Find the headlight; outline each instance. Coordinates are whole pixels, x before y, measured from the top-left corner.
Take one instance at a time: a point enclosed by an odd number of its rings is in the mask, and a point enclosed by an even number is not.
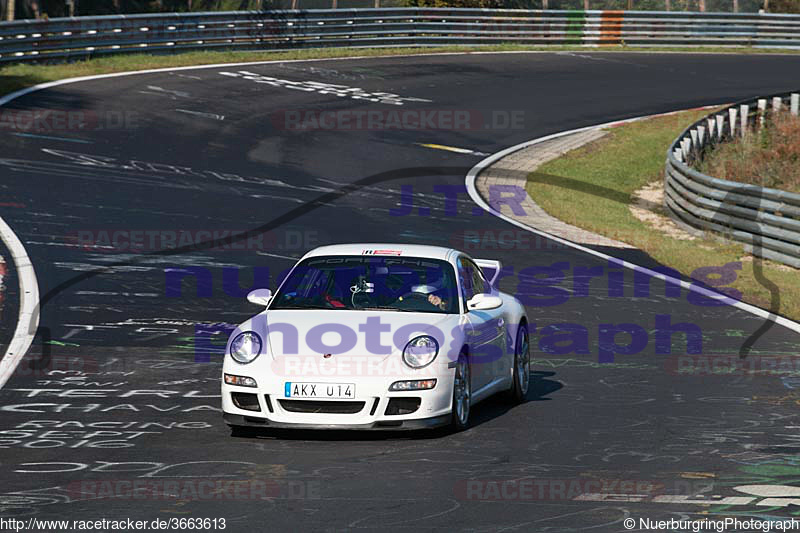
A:
[[[410,340],[405,347],[403,353],[403,359],[406,364],[413,368],[422,368],[428,365],[434,360],[438,353],[439,346],[437,341],[432,337],[427,335],[423,335]]]
[[[246,364],[255,360],[260,353],[262,348],[262,341],[258,334],[252,331],[246,331],[236,336],[231,343],[230,348],[230,352],[233,359],[237,362],[242,364]]]
[[[244,376],[233,375],[224,373],[224,381],[226,384],[247,387],[257,387],[257,383],[253,378]]]
[[[425,390],[434,388],[437,382],[437,379],[428,379],[426,380],[421,380],[399,381],[393,383],[389,388],[390,391],[404,391]],[[228,375],[226,373],[226,381]]]

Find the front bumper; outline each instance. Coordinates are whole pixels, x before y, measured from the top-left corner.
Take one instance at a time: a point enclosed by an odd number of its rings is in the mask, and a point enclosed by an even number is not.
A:
[[[227,424],[241,426],[324,429],[419,429],[444,425],[450,422],[452,404],[453,370],[444,365],[419,372],[413,379],[437,379],[436,385],[432,389],[408,391],[390,391],[389,386],[398,378],[385,376],[380,378],[350,377],[339,377],[329,381],[350,382],[355,384],[355,397],[348,400],[309,400],[285,396],[285,381],[300,382],[311,380],[295,377],[266,376],[250,374],[256,381],[258,387],[244,387],[222,383],[221,388],[223,414]],[[238,375],[242,375],[241,368],[236,368]],[[320,382],[329,380],[316,379]]]

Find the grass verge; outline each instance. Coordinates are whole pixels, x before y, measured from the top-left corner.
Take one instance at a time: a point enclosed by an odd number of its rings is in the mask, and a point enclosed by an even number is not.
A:
[[[719,178],[783,190],[800,194],[800,119],[786,110],[770,116],[764,127],[757,131],[745,130],[745,135],[730,142],[722,143],[706,154],[698,168],[703,172]]]
[[[727,53],[748,54],[799,54],[800,50],[708,47],[698,48],[665,47],[656,49],[641,47],[615,46],[588,49],[582,46],[542,46],[536,47],[500,44],[485,46],[455,46],[424,48],[327,48],[284,51],[202,51],[181,53],[170,55],[131,54],[102,57],[69,63],[48,65],[20,64],[0,67],[0,96],[37,84],[67,78],[148,69],[203,65],[208,64],[259,61],[334,58],[354,56],[368,56],[373,57],[399,55],[457,52],[526,51],[610,51]]]
[[[753,262],[739,244],[727,243],[712,239],[681,240],[656,229],[634,217],[629,208],[633,192],[657,180],[662,180],[667,147],[689,124],[708,114],[711,110],[693,110],[636,122],[612,128],[606,136],[572,151],[543,165],[529,175],[527,189],[532,198],[550,214],[568,223],[630,244],[644,251],[661,263],[689,276],[699,268],[741,261],[742,267],[735,282],[729,285],[742,293],[742,300],[764,308],[770,308],[770,292],[757,281],[753,272]],[[780,309],[772,310],[795,320],[800,320],[800,277],[795,269],[764,260],[764,275],[780,287]]]

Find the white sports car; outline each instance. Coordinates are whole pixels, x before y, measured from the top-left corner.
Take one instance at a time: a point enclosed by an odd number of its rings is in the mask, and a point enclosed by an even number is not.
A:
[[[502,267],[498,261],[475,260],[457,250],[432,246],[385,244],[350,244],[320,247],[306,254],[285,277],[274,295],[267,289],[257,289],[248,294],[248,300],[267,308],[239,326],[231,335],[226,348],[221,389],[224,418],[235,436],[247,435],[253,427],[278,427],[341,429],[415,429],[451,424],[457,431],[468,426],[471,405],[503,390],[513,402],[522,402],[528,391],[530,366],[528,324],[524,308],[513,296],[499,292],[494,285]]]

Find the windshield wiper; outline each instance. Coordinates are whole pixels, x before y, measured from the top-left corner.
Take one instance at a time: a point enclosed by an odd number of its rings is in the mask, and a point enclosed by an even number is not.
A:
[[[292,309],[315,309],[330,310],[334,310],[337,308],[311,304],[299,305],[296,304],[292,305],[281,305],[277,307],[271,308],[275,310]]]
[[[408,312],[424,312],[422,311],[408,309],[404,309],[393,307],[383,307],[378,306],[374,307],[362,307],[358,309],[364,310],[385,311]]]

